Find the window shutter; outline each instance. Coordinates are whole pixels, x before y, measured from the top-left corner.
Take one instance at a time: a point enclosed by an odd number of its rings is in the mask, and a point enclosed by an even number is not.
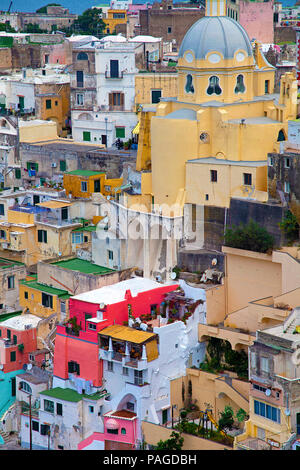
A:
[[[123,107],[124,107],[124,93],[121,93],[120,96],[120,106]]]
[[[47,243],[47,231],[44,231],[44,243]]]
[[[38,230],[38,242],[42,242],[42,230]]]
[[[113,105],[113,94],[111,93],[109,93],[109,107],[112,107]]]
[[[26,164],[27,170],[30,170],[31,168],[31,162],[27,162]]]

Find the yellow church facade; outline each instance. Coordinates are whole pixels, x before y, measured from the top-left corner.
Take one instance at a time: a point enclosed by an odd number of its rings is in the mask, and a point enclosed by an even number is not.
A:
[[[297,82],[293,73],[287,73],[282,77],[280,95],[274,93],[275,68],[267,62],[258,43],[251,44],[246,32],[238,22],[225,16],[226,1],[210,0],[207,4],[206,16],[197,21],[187,32],[180,47],[178,62],[178,93],[176,98],[162,98],[152,116],[147,116],[147,110],[141,112],[141,122],[137,163],[137,171],[147,172],[147,177],[143,179],[141,200],[163,207],[177,205],[180,213],[185,203],[220,205],[225,208],[229,206],[230,197],[250,197],[263,202],[267,197],[267,153],[279,150],[279,142],[286,139],[288,120],[297,118]],[[221,179],[234,178],[231,182],[218,190],[225,193],[214,198],[206,197],[216,189],[216,181],[211,180],[211,170],[217,170]],[[242,171],[239,162],[245,162],[245,167],[251,167],[251,171]],[[251,184],[245,180],[243,174],[252,173]],[[205,159],[205,163],[199,164],[199,159]],[[219,169],[212,167],[213,162]]]

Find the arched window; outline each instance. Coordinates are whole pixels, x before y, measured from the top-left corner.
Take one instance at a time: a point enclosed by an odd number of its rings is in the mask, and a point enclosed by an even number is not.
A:
[[[286,140],[285,134],[283,129],[281,129],[278,134],[277,142],[284,141]]]
[[[194,93],[194,88],[192,83],[193,79],[192,75],[190,74],[188,74],[186,78],[186,82],[185,89],[186,93]]]
[[[125,435],[126,433],[126,429],[125,428],[121,428],[121,434]]]
[[[77,59],[78,60],[88,60],[88,55],[84,52],[80,52],[79,54],[78,52]]]
[[[26,392],[30,394],[32,394],[32,390],[31,388],[26,382],[22,381],[21,381],[19,385],[19,389]]]
[[[236,86],[234,91],[236,94],[240,93],[244,93],[245,91],[244,79],[243,75],[238,75],[237,77]]]
[[[211,76],[209,79],[209,85],[207,89],[207,94],[211,95],[214,94],[220,95],[222,92],[222,90],[219,84],[219,78],[216,76]]]

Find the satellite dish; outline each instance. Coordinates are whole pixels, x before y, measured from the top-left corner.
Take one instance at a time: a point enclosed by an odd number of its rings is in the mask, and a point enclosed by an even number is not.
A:
[[[175,280],[177,276],[176,272],[172,272],[170,278],[171,276],[171,279]]]
[[[272,395],[271,394],[271,390],[269,389],[268,389],[265,391],[265,395],[268,396]]]
[[[211,264],[214,266],[217,265],[217,259],[215,258],[213,259]]]
[[[104,304],[103,302],[99,304],[99,306],[101,309],[105,308],[105,302]]]
[[[32,364],[30,363],[28,364],[27,365],[27,370],[31,370],[32,368]]]
[[[284,412],[286,416],[290,416],[290,410],[288,409],[287,408]]]

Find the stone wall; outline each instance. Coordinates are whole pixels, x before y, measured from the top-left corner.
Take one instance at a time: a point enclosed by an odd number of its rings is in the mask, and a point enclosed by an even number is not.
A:
[[[275,27],[274,30],[274,43],[277,44],[283,42],[296,42],[296,32],[294,28],[292,27],[286,26],[288,27]]]
[[[187,250],[181,249],[178,253],[178,266],[179,268],[188,270],[190,272],[203,272],[207,269],[212,267],[212,260],[217,259],[216,269],[224,272],[224,254],[206,250]]]

